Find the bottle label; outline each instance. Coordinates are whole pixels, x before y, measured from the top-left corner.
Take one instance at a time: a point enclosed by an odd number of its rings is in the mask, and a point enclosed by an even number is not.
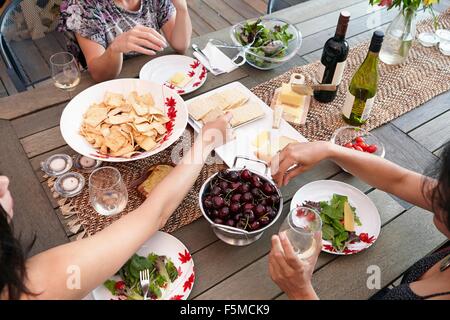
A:
[[[332,84],[337,86],[341,83],[346,65],[347,61],[343,61],[345,62],[341,62],[336,65],[335,71],[331,85]],[[326,66],[321,63],[320,64],[317,73],[317,74],[316,78],[318,83],[322,83],[324,75],[326,68]]]
[[[347,93],[344,105],[342,109],[343,114],[346,118],[350,118],[351,113],[356,99],[350,92],[351,91],[347,91]],[[363,121],[367,120],[369,116],[373,106],[374,105],[375,97],[372,97],[374,98],[367,99],[365,103],[364,109],[361,116],[361,120],[363,120]]]

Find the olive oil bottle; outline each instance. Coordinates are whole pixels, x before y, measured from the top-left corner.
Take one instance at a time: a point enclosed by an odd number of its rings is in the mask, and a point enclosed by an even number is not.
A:
[[[357,126],[363,125],[367,121],[374,103],[378,84],[378,67],[379,55],[384,37],[384,33],[381,31],[375,31],[373,35],[367,56],[362,64],[356,72],[351,80],[342,111],[343,117],[346,122],[352,125]]]

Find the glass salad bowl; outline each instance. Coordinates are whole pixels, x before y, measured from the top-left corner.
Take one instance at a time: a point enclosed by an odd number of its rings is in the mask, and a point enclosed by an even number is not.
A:
[[[299,49],[302,43],[302,36],[299,30],[295,26],[284,20],[276,18],[261,18],[259,19],[251,19],[235,25],[230,29],[230,36],[233,42],[237,46],[242,46],[243,52],[246,62],[257,69],[268,70],[281,66],[295,56]]]
[[[364,129],[359,127],[349,126],[345,126],[336,130],[333,134],[331,138],[331,142],[335,144],[365,152],[374,154],[383,158],[385,157],[385,148],[382,142],[374,135]]]

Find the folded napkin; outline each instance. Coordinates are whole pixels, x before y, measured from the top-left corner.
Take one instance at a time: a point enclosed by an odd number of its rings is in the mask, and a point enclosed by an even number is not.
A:
[[[238,68],[240,66],[236,64],[220,50],[214,45],[209,42],[202,51],[206,56],[208,60],[204,58],[202,54],[194,51],[194,55],[212,74],[217,75],[224,73],[228,73]],[[217,70],[213,71],[213,67],[221,70],[221,72],[217,72]]]

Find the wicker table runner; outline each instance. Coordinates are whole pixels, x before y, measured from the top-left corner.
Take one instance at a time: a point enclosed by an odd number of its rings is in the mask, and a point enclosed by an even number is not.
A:
[[[376,99],[369,119],[364,126],[365,129],[370,130],[382,125],[419,106],[436,96],[450,89],[450,57],[442,54],[438,48],[425,48],[415,41],[411,49],[408,59],[404,64],[397,66],[390,66],[380,62],[379,67],[379,73],[380,79]],[[342,120],[341,113],[349,83],[356,69],[360,66],[368,52],[369,40],[355,47],[350,51],[342,83],[339,88],[337,97],[332,103],[322,104],[312,99],[307,119],[306,124],[294,127],[310,141],[319,140],[330,140],[333,131],[347,124]],[[259,85],[251,90],[269,105],[272,99],[275,90],[284,82],[289,82],[291,73],[300,73],[306,76],[306,81],[312,83],[317,69],[320,62],[314,63],[294,68],[286,73]],[[417,29],[417,34],[424,31],[432,32],[433,19],[426,19],[419,23]],[[439,24],[446,29],[450,28],[450,9],[446,13],[439,15]]]
[[[380,63],[380,80],[378,93],[371,116],[364,127],[369,130],[382,125],[417,107],[436,96],[450,89],[450,57],[442,55],[437,48],[426,48],[414,42],[407,62],[399,66],[390,66]],[[334,131],[345,124],[341,117],[341,110],[345,97],[345,93],[349,82],[357,67],[363,62],[368,50],[368,41],[357,46],[350,51],[342,85],[340,86],[338,96],[332,103],[323,104],[313,101],[310,108],[306,124],[302,126],[293,126],[309,140],[328,140]],[[112,217],[100,216],[94,211],[89,202],[87,185],[81,194],[71,199],[58,199],[61,210],[66,219],[67,228],[74,233],[78,233],[77,239],[94,234],[122,216],[122,213]],[[203,182],[211,175],[222,168],[218,165],[205,165],[194,186],[163,229],[167,232],[171,232],[198,219],[201,215],[198,205],[198,192]],[[143,160],[109,165],[118,168],[128,186],[139,177],[153,164],[171,163],[170,157],[173,146],[155,156]],[[269,105],[274,92],[283,82],[288,82],[291,74],[295,72],[304,74],[308,81],[312,81],[318,66],[318,62],[307,65],[296,67],[286,73],[253,88],[253,92]],[[123,214],[131,211],[141,205],[144,199],[140,196],[134,188],[129,188],[129,202]],[[418,32],[432,31],[432,19],[421,21],[418,26]],[[446,28],[450,28],[450,9],[439,17],[439,23]],[[48,179],[48,184],[51,189],[55,179]],[[190,129],[184,135],[193,134]],[[88,175],[84,175],[87,181]]]

